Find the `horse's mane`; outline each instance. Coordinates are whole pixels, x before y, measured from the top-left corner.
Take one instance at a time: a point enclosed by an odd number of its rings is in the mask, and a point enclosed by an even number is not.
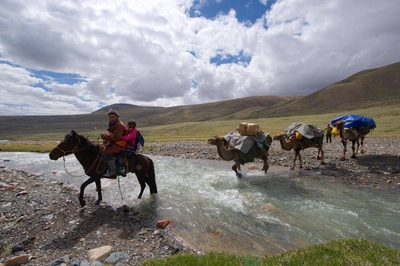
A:
[[[87,138],[82,135],[79,134],[75,132],[77,136],[80,140],[80,142],[84,145],[82,146],[87,146],[88,148],[93,149],[97,151],[100,147],[100,145],[95,143],[91,141]],[[71,136],[72,136],[72,130],[71,133],[66,134],[65,136],[65,140]]]

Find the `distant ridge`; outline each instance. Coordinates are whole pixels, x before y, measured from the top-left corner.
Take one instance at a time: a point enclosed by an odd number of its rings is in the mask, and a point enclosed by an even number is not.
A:
[[[32,134],[65,133],[72,129],[82,132],[92,131],[94,127],[107,128],[107,121],[106,112],[111,108],[118,110],[124,123],[130,119],[135,119],[141,127],[189,122],[249,119],[298,115],[305,115],[329,113],[338,111],[342,113],[357,109],[398,104],[400,100],[400,62],[374,69],[361,71],[341,81],[335,83],[307,96],[255,96],[223,101],[201,104],[171,107],[148,107],[125,104],[114,104],[100,109],[90,114],[53,116],[0,116],[0,138],[9,138],[15,136],[27,136],[26,126]]]
[[[288,112],[292,114],[307,109],[311,111],[316,111],[324,113],[331,112],[337,110],[351,110],[370,107],[395,104],[399,103],[400,97],[400,63],[395,63],[386,66],[374,69],[366,70],[357,73],[339,82],[333,84],[318,91],[289,104],[285,107]]]

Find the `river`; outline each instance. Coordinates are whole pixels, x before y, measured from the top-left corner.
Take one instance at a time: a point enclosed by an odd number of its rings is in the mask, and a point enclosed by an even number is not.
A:
[[[115,208],[125,204],[140,210],[140,218],[146,223],[154,228],[156,220],[169,219],[174,221],[171,231],[193,247],[202,252],[219,251],[233,252],[238,254],[271,255],[337,239],[351,238],[372,240],[400,250],[400,211],[399,196],[397,192],[364,188],[358,188],[336,182],[325,182],[330,178],[325,178],[317,172],[301,170],[291,171],[283,167],[271,166],[267,175],[260,171],[243,171],[245,176],[239,180],[231,169],[232,163],[223,161],[179,159],[171,157],[151,156],[155,164],[158,192],[156,196],[150,196],[147,187],[141,200],[135,199],[141,190],[134,174],[120,179],[121,195],[116,180],[103,180],[103,200]],[[12,169],[24,170],[49,179],[55,178],[64,182],[74,184],[78,187],[87,177],[83,176],[83,169],[73,156],[65,157],[65,167],[62,158],[57,161],[50,160],[47,154],[15,152],[2,153],[0,155],[0,164]],[[95,184],[86,187],[86,193],[96,197]]]

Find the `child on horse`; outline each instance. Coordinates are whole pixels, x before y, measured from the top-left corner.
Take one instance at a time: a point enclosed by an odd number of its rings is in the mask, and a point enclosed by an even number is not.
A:
[[[125,158],[136,153],[137,146],[136,141],[137,134],[136,123],[134,120],[130,120],[126,126],[126,129],[128,133],[127,135],[124,135],[119,139],[126,142],[125,150],[117,154],[117,162],[119,166],[118,172],[117,172],[119,175],[126,176],[126,175],[124,159]]]

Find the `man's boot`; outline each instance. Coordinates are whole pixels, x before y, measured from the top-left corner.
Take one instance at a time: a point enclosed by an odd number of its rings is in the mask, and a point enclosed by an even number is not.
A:
[[[103,177],[108,178],[116,178],[117,174],[116,164],[116,160],[114,159],[112,160],[108,160],[107,162],[108,166],[108,170],[106,174],[103,175]]]
[[[126,175],[125,167],[123,166],[119,166],[118,173],[118,175],[122,175],[124,178]]]

